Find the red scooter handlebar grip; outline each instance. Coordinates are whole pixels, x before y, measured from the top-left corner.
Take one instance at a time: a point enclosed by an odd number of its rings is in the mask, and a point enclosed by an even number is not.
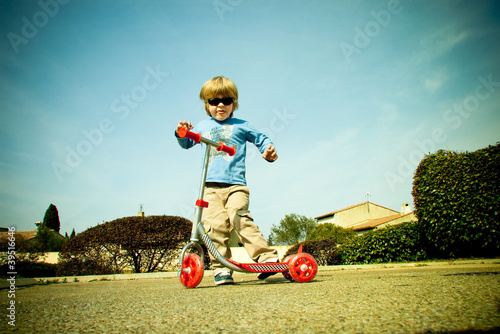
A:
[[[201,138],[201,134],[192,132],[183,127],[178,130],[178,136],[181,138],[187,138],[192,140],[196,142],[196,143],[200,142]]]
[[[235,155],[236,151],[236,148],[227,146],[225,145],[221,142],[219,142],[219,146],[220,145],[217,149],[217,151],[222,151],[227,153],[231,156]]]

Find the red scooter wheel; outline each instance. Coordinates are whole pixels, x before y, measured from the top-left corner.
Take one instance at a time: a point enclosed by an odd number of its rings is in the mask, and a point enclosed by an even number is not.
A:
[[[285,270],[287,271],[282,272],[283,276],[288,280],[293,282],[294,280],[291,275],[289,269]],[[297,255],[295,254],[287,256],[284,260],[283,263],[289,264],[292,259]]]
[[[310,255],[306,253],[299,253],[291,260],[289,266],[289,270],[290,274],[295,281],[300,282],[310,282],[315,276],[317,272],[317,264],[314,258]]]
[[[204,273],[204,266],[203,262],[200,257],[196,254],[191,253],[184,256],[184,257],[181,269],[180,280],[182,284],[188,288],[195,288],[201,281],[203,277]]]

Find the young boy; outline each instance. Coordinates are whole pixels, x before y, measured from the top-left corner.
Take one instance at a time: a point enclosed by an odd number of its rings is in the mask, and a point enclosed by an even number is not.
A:
[[[233,157],[216,150],[211,150],[205,190],[203,199],[209,203],[209,207],[204,209],[203,222],[205,229],[221,255],[226,258],[231,258],[231,250],[229,246],[230,231],[234,229],[249,255],[255,262],[278,262],[277,251],[271,248],[253,221],[249,211],[249,192],[246,181],[245,174],[246,142],[251,142],[258,148],[265,160],[273,163],[278,158],[276,150],[271,141],[266,135],[258,131],[247,122],[233,117],[233,113],[238,107],[238,92],[234,83],[230,79],[220,76],[207,81],[203,86],[200,93],[200,99],[204,101],[206,113],[212,118],[200,122],[195,128],[190,122],[182,121],[178,123],[175,134],[181,147],[187,149],[195,145],[194,141],[186,138],[178,138],[178,130],[183,127],[194,132],[201,133],[203,137],[236,148],[236,153]],[[213,259],[214,270],[214,279],[216,285],[233,283],[232,272]],[[270,273],[261,273],[258,279],[266,279]]]

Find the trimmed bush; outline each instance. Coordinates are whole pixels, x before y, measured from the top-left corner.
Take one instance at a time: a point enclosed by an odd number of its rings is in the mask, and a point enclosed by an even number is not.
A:
[[[141,217],[135,216],[122,218],[93,227],[77,235],[64,244],[60,254],[60,266],[59,275],[99,274],[120,273],[127,267],[131,268],[135,273],[168,270],[177,267],[180,248],[190,237],[192,223],[185,218],[172,216],[153,216]]]
[[[314,257],[318,265],[338,265],[340,262],[340,257],[337,251],[337,245],[334,240],[329,239],[324,240],[304,241],[288,249],[282,260],[290,255],[297,254],[299,247],[303,246],[302,252],[309,254]]]
[[[412,193],[416,209],[416,215],[422,226],[424,237],[428,242],[427,246],[429,255],[434,258],[483,257],[500,256],[500,143],[472,152],[459,153],[441,150],[424,158],[420,163],[415,174]]]
[[[418,222],[407,222],[397,225],[384,227],[367,233],[353,239],[339,247],[339,253],[342,264],[360,264],[417,261],[426,260],[427,256],[422,244],[421,239],[420,227]]]

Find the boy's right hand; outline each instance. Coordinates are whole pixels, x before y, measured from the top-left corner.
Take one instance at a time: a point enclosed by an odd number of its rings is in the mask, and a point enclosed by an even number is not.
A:
[[[186,128],[188,131],[192,129],[193,129],[193,127],[190,122],[186,121],[180,121],[177,126],[176,129],[176,133],[178,136],[178,131],[182,128]]]

